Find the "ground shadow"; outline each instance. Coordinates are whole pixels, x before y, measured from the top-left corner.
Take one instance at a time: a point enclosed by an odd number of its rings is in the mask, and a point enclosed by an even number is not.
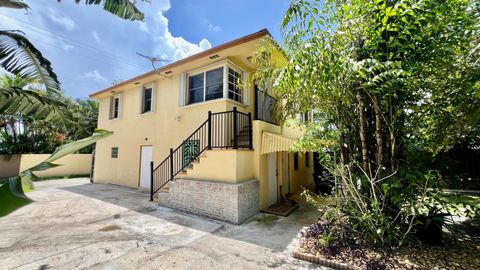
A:
[[[280,252],[285,251],[289,245],[292,245],[300,229],[304,226],[310,224],[315,221],[318,216],[316,209],[304,203],[300,203],[300,208],[287,217],[281,217],[263,213],[259,213],[243,224],[236,226],[229,223],[176,210],[160,206],[157,203],[149,201],[149,194],[147,191],[115,185],[109,184],[84,184],[74,186],[60,187],[59,189],[78,194],[112,204],[143,214],[183,226],[215,235],[245,242]]]

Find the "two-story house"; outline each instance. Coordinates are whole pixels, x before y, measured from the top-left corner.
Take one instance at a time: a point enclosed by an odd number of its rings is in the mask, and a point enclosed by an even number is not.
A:
[[[94,182],[109,183],[150,190],[151,198],[163,205],[240,224],[263,208],[267,208],[281,199],[282,194],[297,193],[313,184],[312,174],[313,162],[311,153],[301,155],[289,152],[290,145],[303,134],[300,130],[276,124],[272,115],[272,109],[276,101],[269,93],[265,93],[254,84],[246,90],[242,83],[256,68],[250,60],[259,42],[270,34],[266,29],[207,50],[117,84],[90,95],[90,97],[99,100],[98,128],[114,131],[114,135],[97,143],[94,170]]]

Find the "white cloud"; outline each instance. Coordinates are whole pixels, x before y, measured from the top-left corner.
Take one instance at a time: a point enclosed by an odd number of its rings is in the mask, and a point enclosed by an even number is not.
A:
[[[210,48],[210,41],[201,37],[194,41],[182,36],[182,32],[172,34],[166,12],[170,9],[171,0],[156,0],[141,10],[145,13],[145,22],[133,22],[120,19],[102,10],[83,5],[76,5],[73,0],[60,4],[55,1],[31,1],[32,13],[27,15],[21,10],[12,10],[12,19],[6,20],[1,20],[0,24],[5,25],[9,28],[22,30],[51,62],[61,81],[65,94],[77,97],[85,97],[90,93],[110,85],[112,81],[128,79],[142,73],[152,70],[150,62],[134,53],[138,52],[165,59],[177,60]],[[208,22],[204,22],[205,34],[208,34]],[[96,45],[95,31],[101,43]],[[18,18],[26,23],[17,21],[13,18]],[[167,63],[156,63],[157,67]]]
[[[150,33],[150,30],[148,26],[145,22],[138,22],[139,26],[139,28],[142,32],[149,33]]]
[[[69,44],[65,43],[62,42],[61,44],[62,48],[66,51],[68,51],[74,48],[75,47]]]
[[[217,25],[215,25],[209,24],[209,30],[212,32],[218,32],[222,31],[221,27]]]
[[[154,51],[154,55],[168,55],[173,60],[178,60],[184,58],[212,47],[211,43],[206,39],[202,39],[198,44],[190,42],[186,40],[182,37],[176,37],[170,32],[168,24],[168,19],[162,14],[170,9],[170,1],[164,1],[161,6],[157,12],[157,16],[155,16],[155,21],[154,28],[153,39],[156,44]]]
[[[84,73],[83,77],[89,79],[96,81],[96,82],[105,83],[107,82],[107,79],[102,75],[100,73],[97,69],[94,69],[94,70]]]
[[[97,32],[95,31],[93,31],[92,34],[94,38],[97,42],[100,42],[100,39]]]
[[[51,8],[50,8],[48,13],[48,17],[51,21],[60,26],[64,28],[69,31],[71,31],[75,28],[76,24],[75,23],[71,18],[59,13],[59,12]]]

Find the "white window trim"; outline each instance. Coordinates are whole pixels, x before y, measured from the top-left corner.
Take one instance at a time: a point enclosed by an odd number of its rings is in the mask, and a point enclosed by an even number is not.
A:
[[[147,115],[155,112],[156,102],[156,84],[155,82],[151,82],[153,83],[146,84],[140,87],[139,91],[140,93],[140,99],[139,114],[143,115]],[[143,105],[144,107],[144,92],[146,88],[150,88],[152,89],[151,106],[151,110],[146,112],[142,111],[144,110]]]
[[[109,97],[109,120],[116,120],[121,118],[122,114],[122,95],[123,94],[119,93]],[[116,117],[114,117],[114,102],[118,97],[118,116]]]
[[[228,97],[228,68],[231,68],[239,72],[242,77],[242,81],[248,79],[248,72],[231,61],[227,59],[222,61],[199,68],[185,73],[185,80],[183,88],[184,97],[185,103],[185,107],[204,103],[209,102],[213,100],[206,100],[206,73],[209,71],[214,70],[218,68],[223,67],[223,97],[214,100],[228,100],[240,104],[244,106],[249,106],[249,90],[251,89],[246,88],[242,89],[241,102],[236,101]],[[189,87],[189,77],[197,75],[203,73],[204,75],[203,101],[194,103],[190,103],[189,96],[190,98]]]
[[[245,74],[246,72],[242,69],[234,65],[229,65],[227,64],[225,69],[226,71],[226,76],[228,76],[228,71],[229,68],[233,70],[239,74],[240,78],[242,81],[245,80]],[[245,92],[247,92],[247,89],[244,89],[242,88],[241,87],[239,96],[241,101],[237,101],[233,99],[230,100],[232,100],[242,104],[246,104],[245,101]],[[228,77],[226,79],[226,91],[224,91],[224,95],[226,92],[227,96],[226,95],[227,99],[231,99],[229,98],[228,97],[229,91],[228,87],[230,82],[228,81]]]

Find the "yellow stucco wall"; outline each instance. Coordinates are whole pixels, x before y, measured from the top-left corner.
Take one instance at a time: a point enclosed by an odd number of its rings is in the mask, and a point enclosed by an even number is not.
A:
[[[157,75],[151,76],[150,80],[136,86],[124,86],[109,95],[105,95],[99,99],[99,108],[98,127],[113,131],[114,135],[97,142],[96,151],[94,182],[111,183],[132,187],[139,187],[141,145],[153,146],[153,163],[157,165],[168,156],[170,148],[176,148],[188,136],[200,126],[208,118],[208,111],[219,112],[231,110],[236,106],[240,112],[253,113],[253,86],[249,91],[248,98],[249,104],[241,104],[228,99],[220,99],[179,107],[179,72],[167,78]],[[142,92],[141,87],[155,82],[154,107],[154,112],[144,114],[140,114],[141,96]],[[121,94],[120,119],[109,120],[110,96]],[[118,158],[111,158],[111,147],[118,147]],[[230,58],[230,62],[243,67],[240,63]],[[211,178],[215,180],[217,172],[212,172]],[[231,173],[224,170],[227,175]],[[183,71],[189,71],[187,67]]]
[[[173,68],[168,78],[158,75],[152,75],[139,79],[138,84],[131,83],[114,88],[112,92],[104,92],[95,96],[99,101],[99,116],[98,127],[113,131],[114,135],[98,142],[96,148],[95,171],[95,182],[112,183],[133,187],[139,187],[141,145],[153,146],[153,162],[156,166],[167,157],[170,148],[175,148],[201,124],[207,119],[208,111],[217,112],[229,111],[236,107],[242,112],[254,114],[254,89],[250,86],[247,97],[248,104],[240,104],[227,99],[220,99],[197,104],[179,107],[179,74],[208,66],[212,67],[221,61],[227,59],[247,72],[253,72],[252,64],[248,59],[254,51],[257,40],[221,52],[219,60],[212,60],[207,57]],[[292,138],[299,138],[303,131],[289,127],[282,127],[259,121],[253,121],[253,150],[213,150],[207,151],[205,157],[200,158],[200,163],[194,165],[183,178],[236,183],[253,179],[260,179],[260,202],[261,208],[266,208],[268,203],[268,162],[267,155],[261,155],[261,146],[262,132],[266,131]],[[305,169],[304,156],[299,157],[299,171],[293,171],[293,154],[289,154],[290,169],[289,174],[292,192],[298,192],[311,181],[311,173],[313,165]],[[141,87],[155,82],[154,112],[140,115],[141,93]],[[121,93],[121,119],[109,120],[109,97]],[[111,147],[118,147],[118,158],[111,158]],[[281,168],[282,159],[277,157],[278,167]],[[280,169],[278,177],[283,177]],[[312,157],[309,162],[313,164]]]
[[[39,177],[47,177],[77,175],[90,175],[91,162],[92,154],[70,154],[59,159],[52,163],[63,165],[57,167],[48,169],[44,171],[39,171],[34,173]],[[20,172],[21,172],[30,168],[37,165],[42,162],[50,156],[50,154],[22,154],[20,164]]]
[[[199,163],[194,163],[192,169],[187,170],[187,174],[182,178],[197,180],[216,181],[230,183],[239,183],[245,181],[254,179],[255,177],[253,169],[253,151],[249,150],[207,150],[201,159]]]
[[[289,158],[290,166],[290,177],[294,180],[290,182],[291,193],[298,194],[302,192],[304,188],[313,189],[314,187],[314,183],[312,174],[313,172],[313,157],[311,153],[308,153],[310,157],[309,163],[309,167],[306,167],[306,157],[307,153],[298,153],[298,168],[296,171],[294,168],[294,162],[293,153],[290,153],[290,160]]]
[[[253,121],[253,145],[255,150],[253,160],[253,168],[256,178],[260,180],[260,207],[263,209],[268,207],[268,156],[261,153],[262,134],[264,131],[292,138],[299,138],[303,133],[303,131],[297,128],[284,126],[283,127],[260,121]],[[290,187],[288,191],[286,187],[282,187],[282,193],[286,194],[289,190],[292,193],[299,193],[304,189],[301,187],[311,187],[313,184],[312,172],[313,174],[313,158],[310,152],[310,167],[305,167],[305,154],[299,153],[299,163],[298,170],[294,170],[293,157],[294,153],[288,153],[288,159],[289,165],[288,170]],[[282,152],[277,152],[277,181],[278,185],[283,185]]]

